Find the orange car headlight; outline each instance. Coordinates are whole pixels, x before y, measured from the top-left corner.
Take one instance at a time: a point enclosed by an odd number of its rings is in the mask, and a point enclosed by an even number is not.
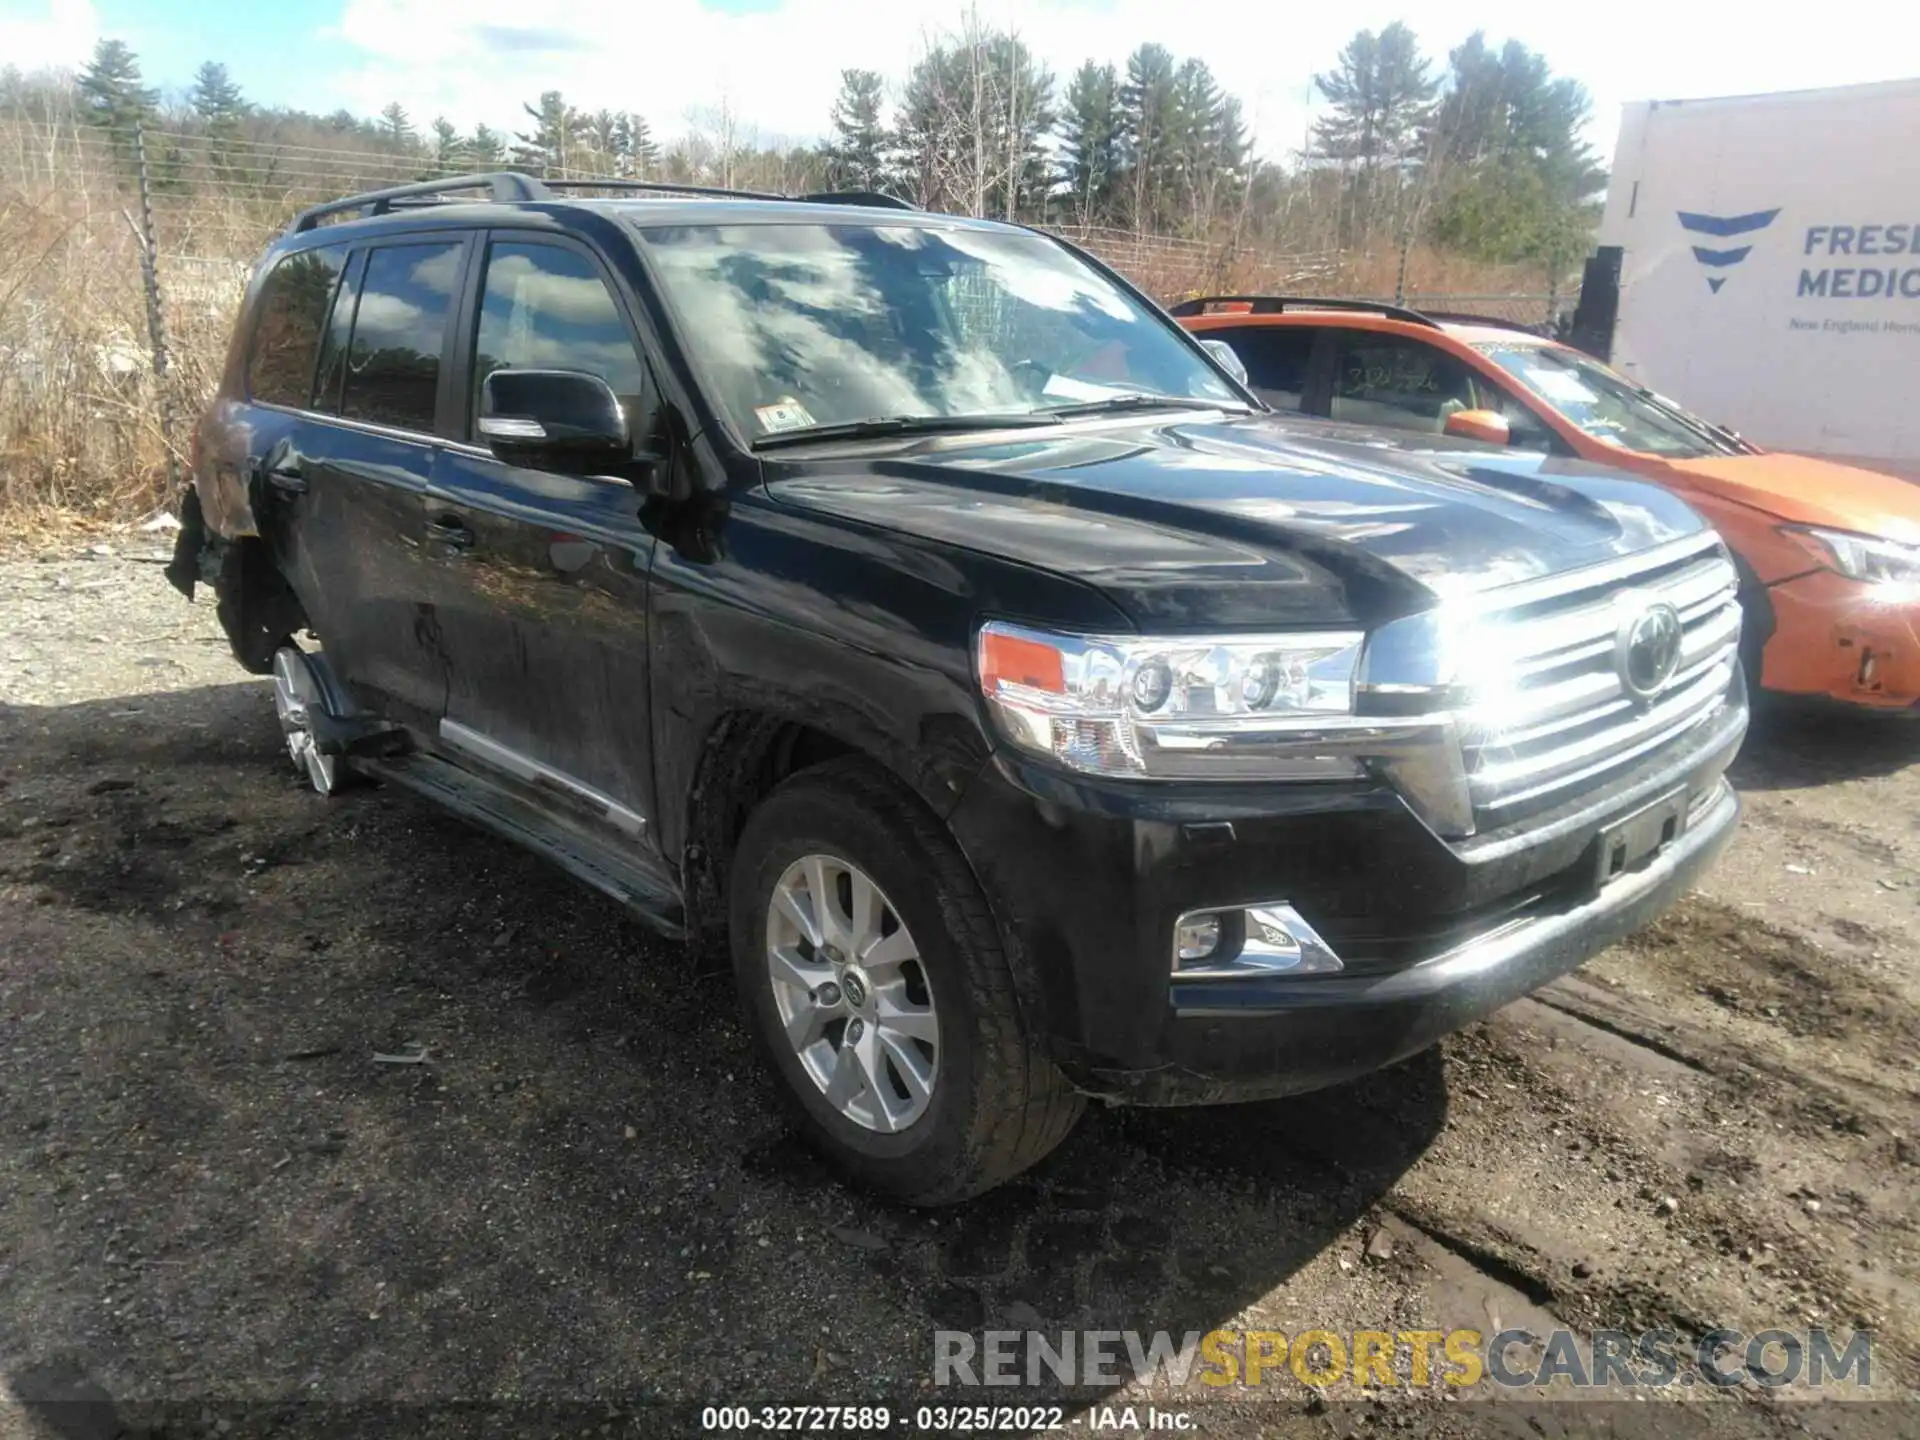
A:
[[[1920,586],[1920,547],[1877,537],[1810,527],[1783,527],[1783,532],[1797,541],[1823,564],[1849,578],[1868,583],[1911,587]]]

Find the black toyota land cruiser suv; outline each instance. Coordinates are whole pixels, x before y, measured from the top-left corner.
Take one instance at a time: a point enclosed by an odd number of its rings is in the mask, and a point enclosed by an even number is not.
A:
[[[371,194],[304,213],[258,265],[217,397],[199,425],[174,583],[210,583],[240,663],[271,676],[291,755],[323,792],[352,774],[409,787],[550,857],[672,937],[729,948],[747,1018],[806,1131],[856,1177],[912,1202],[954,1201],[995,1185],[1048,1153],[1091,1099],[1159,1106],[1308,1091],[1397,1060],[1574,966],[1681,895],[1729,837],[1739,806],[1722,775],[1745,730],[1735,572],[1713,532],[1662,490],[1579,464],[1274,417],[1209,352],[1110,270],[1045,234],[840,195],[798,199],[643,189],[608,199],[505,173]]]

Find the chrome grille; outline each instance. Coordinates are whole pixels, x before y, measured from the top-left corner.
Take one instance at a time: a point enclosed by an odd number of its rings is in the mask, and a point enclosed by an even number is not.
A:
[[[1468,644],[1483,672],[1472,708],[1460,716],[1463,759],[1473,811],[1481,824],[1497,826],[1548,806],[1576,787],[1588,786],[1675,741],[1722,706],[1735,674],[1740,624],[1736,572],[1716,538],[1710,534],[1648,553],[1639,569],[1612,562],[1583,578],[1582,571],[1489,594],[1469,625]],[[1650,696],[1636,696],[1623,680],[1618,652],[1620,626],[1660,601],[1675,607],[1682,624],[1679,658],[1670,676]]]

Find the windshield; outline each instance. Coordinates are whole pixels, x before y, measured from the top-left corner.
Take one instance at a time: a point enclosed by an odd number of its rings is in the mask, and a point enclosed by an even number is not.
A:
[[[1474,347],[1525,384],[1586,435],[1636,451],[1679,458],[1728,453],[1735,447],[1717,438],[1708,425],[1667,402],[1662,402],[1589,356],[1560,346],[1495,344]]]
[[[748,224],[643,228],[639,229],[693,356],[737,429],[749,439],[884,419],[1044,414],[1052,409],[1141,394],[1234,404],[1244,403],[1200,354],[1162,319],[1060,247],[1039,236],[967,229],[861,224]]]

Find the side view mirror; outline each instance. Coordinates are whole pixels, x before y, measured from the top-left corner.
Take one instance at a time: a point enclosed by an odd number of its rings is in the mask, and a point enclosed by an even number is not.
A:
[[[631,438],[627,419],[611,387],[601,377],[578,371],[529,369],[498,369],[484,377],[477,428],[480,436],[501,461],[529,468],[579,474],[615,467],[631,458]]]
[[[1231,345],[1223,340],[1202,338],[1199,343],[1227,373],[1243,386],[1249,385],[1249,377],[1243,362]]]
[[[1504,416],[1494,410],[1459,410],[1447,416],[1444,425],[1445,435],[1501,446],[1507,446],[1512,438],[1511,426]]]

